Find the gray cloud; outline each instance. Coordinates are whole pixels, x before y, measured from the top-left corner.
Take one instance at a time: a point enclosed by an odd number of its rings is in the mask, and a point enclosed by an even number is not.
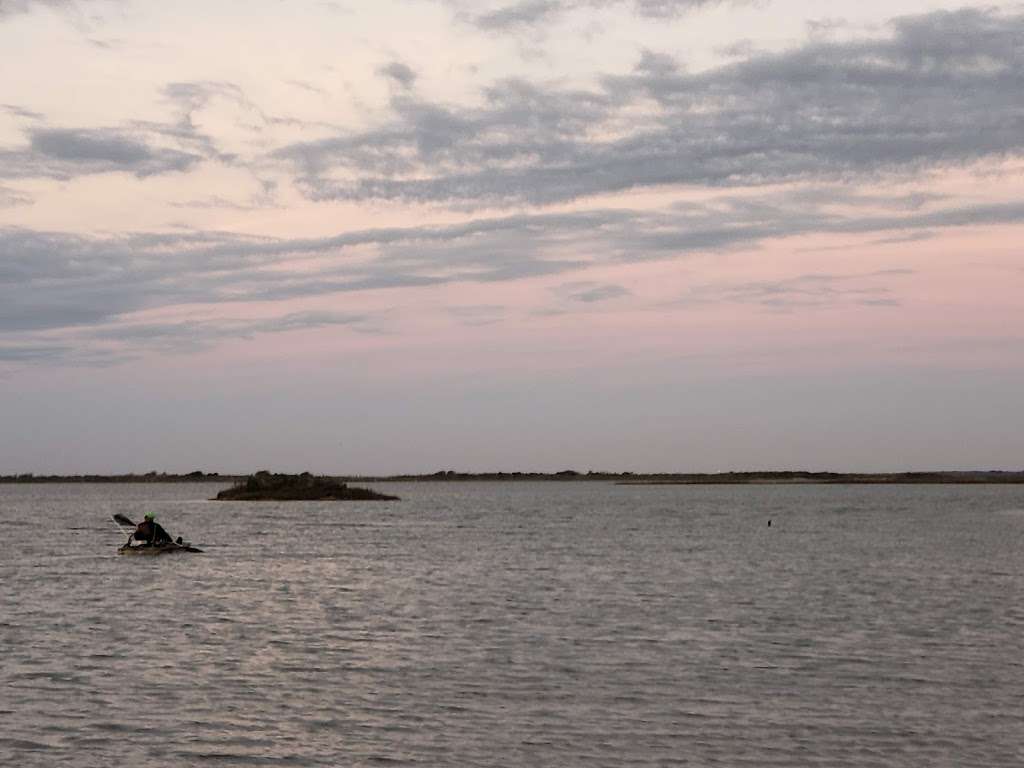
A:
[[[260,319],[215,319],[172,322],[136,323],[123,323],[91,330],[83,337],[108,341],[116,341],[129,346],[155,347],[179,351],[193,351],[211,346],[228,339],[251,339],[261,335],[313,329],[335,326],[359,326],[368,322],[369,316],[362,314],[319,311],[307,311]]]
[[[264,192],[248,201],[250,205],[263,206],[269,203],[274,183],[260,177],[260,157],[266,149],[261,146],[245,159],[222,151],[214,137],[199,128],[201,112],[219,101],[234,110],[235,125],[259,136],[267,127],[282,125],[309,127],[305,121],[271,115],[252,102],[237,84],[221,81],[172,82],[162,89],[162,94],[172,113],[166,121],[136,120],[119,127],[68,128],[42,125],[43,116],[13,105],[4,105],[0,108],[14,116],[33,121],[26,131],[27,145],[19,148],[0,149],[0,178],[51,178],[63,180],[83,175],[117,172],[130,173],[140,178],[169,173],[190,171],[205,159],[249,169]]]
[[[870,244],[875,245],[888,245],[920,242],[932,239],[936,236],[936,233],[925,230],[901,235],[873,240]]]
[[[396,61],[388,64],[378,69],[379,73],[396,83],[402,87],[408,89],[413,86],[417,77],[416,73],[406,64]]]
[[[27,341],[10,344],[0,342],[0,364],[36,364],[43,363],[92,367],[113,365],[136,359],[145,351],[154,349],[167,353],[190,353],[209,348],[223,341],[234,339],[250,340],[262,335],[323,328],[334,326],[345,327],[360,333],[377,333],[372,315],[324,311],[307,311],[260,319],[215,319],[143,323],[131,322],[101,325],[76,332],[66,339],[54,341],[45,334],[37,333]]]
[[[864,238],[903,237],[955,227],[1024,222],[1024,203],[956,207],[943,200],[890,209],[890,213],[866,215],[847,200],[836,206],[798,190],[753,196],[722,196],[701,204],[679,204],[657,211],[599,210],[560,214],[505,216],[440,227],[385,228],[343,233],[332,237],[280,239],[215,232],[144,233],[100,238],[12,229],[0,230],[0,334],[67,333],[107,327],[110,335],[129,328],[136,337],[149,333],[155,345],[175,336],[193,341],[206,332],[213,339],[274,331],[251,323],[150,330],[127,322],[132,312],[173,306],[277,301],[397,288],[418,288],[454,283],[488,283],[578,274],[589,266],[684,257],[689,254],[755,246],[764,239],[812,234],[839,234]],[[897,273],[854,276],[801,276],[797,282],[714,286],[688,296],[689,300],[741,301],[771,307],[813,306],[838,299],[883,306],[897,300],[878,287]],[[627,295],[621,286],[583,281],[565,284],[558,293],[564,300],[592,303]],[[327,322],[322,316],[292,316],[277,327]],[[860,204],[872,211],[885,208],[883,195],[872,195]],[[302,267],[290,266],[295,257],[302,257]],[[373,330],[356,322],[356,330]]]
[[[193,119],[194,114],[218,100],[237,106],[252,113],[262,123],[272,122],[272,118],[249,99],[243,89],[236,84],[228,81],[181,81],[170,83],[163,88],[163,95],[181,114],[180,122],[194,130]]]
[[[43,119],[42,114],[17,105],[7,104],[0,104],[0,110],[18,118],[35,121]]]
[[[632,4],[636,12],[641,16],[658,19],[663,19],[675,17],[694,9],[709,5],[721,4],[722,0],[633,0]],[[608,3],[599,3],[603,5]]]
[[[830,207],[827,200],[795,202],[800,196],[782,193],[756,197],[722,197],[705,204],[677,205],[668,212],[645,213],[627,232],[612,234],[616,261],[631,262],[699,251],[718,251],[754,245],[771,238],[789,237],[813,233],[875,236],[890,233],[905,237],[917,231],[934,231],[963,226],[983,226],[1024,222],[1024,202],[955,207],[949,206],[934,210],[880,215],[853,211],[837,212]]]
[[[75,345],[44,340],[36,342],[8,344],[0,343],[0,366],[19,366],[45,364],[68,365],[83,367],[106,367],[122,363],[133,359],[130,354],[101,347],[87,347],[81,344]]]
[[[222,100],[235,107],[240,114],[238,126],[260,129],[270,122],[270,118],[250,101],[239,86],[230,82],[214,81],[172,82],[163,88],[163,95],[176,114],[169,122],[136,122],[136,126],[173,140],[204,156],[216,158],[226,163],[232,162],[235,158],[220,151],[213,137],[199,129],[196,123],[196,115],[217,100]],[[240,116],[247,115],[248,121]]]
[[[337,130],[337,126],[271,114],[252,101],[238,84],[226,81],[181,81],[167,84],[161,92],[172,113],[166,121],[135,121],[129,124],[129,129],[175,145],[181,150],[199,157],[247,170],[263,188],[263,197],[254,197],[249,204],[262,207],[270,203],[275,183],[263,179],[265,146],[263,136],[268,129],[277,127],[300,128],[314,128]],[[232,111],[235,128],[248,132],[252,148],[246,157],[222,151],[215,137],[200,128],[203,111],[214,106],[224,107]],[[289,85],[323,95],[327,92],[311,84],[296,80],[288,80]]]
[[[490,325],[500,322],[505,316],[506,308],[501,305],[469,305],[448,307],[447,311],[463,325],[472,327]]]
[[[554,289],[557,294],[569,300],[588,304],[601,302],[630,295],[629,291],[622,286],[613,284],[603,284],[587,281],[566,283]]]
[[[483,30],[504,32],[517,27],[532,26],[551,17],[560,11],[564,5],[554,0],[522,0],[520,2],[478,15],[473,19],[473,23]]]
[[[73,352],[73,348],[63,345],[27,345],[23,344],[15,345],[0,344],[0,362],[15,363],[49,361],[66,359]]]
[[[487,220],[441,228],[384,229],[350,233],[326,238],[282,240],[246,237],[216,232],[156,233],[97,238],[14,229],[0,230],[0,333],[64,327],[100,325],[137,310],[188,303],[263,301],[400,287],[419,287],[458,281],[494,282],[555,273],[580,267],[578,262],[543,255],[560,238],[592,228],[595,216],[578,215]],[[330,257],[319,271],[287,269],[288,259],[297,255]]]
[[[219,195],[211,195],[190,200],[170,203],[171,207],[187,209],[214,209],[246,211],[279,207],[275,199],[275,194],[277,190],[277,183],[271,180],[256,178],[257,189],[247,196],[236,199],[232,199]]]
[[[301,90],[321,96],[327,96],[329,95],[328,91],[305,80],[290,79],[285,81],[285,83]]]
[[[81,175],[117,172],[130,173],[141,178],[164,173],[185,171],[201,160],[200,156],[170,148],[155,146],[148,142],[113,129],[72,129],[34,128],[29,131],[29,147],[16,150],[0,150],[0,178],[23,178],[40,177],[66,179]]]
[[[254,202],[241,202],[229,199],[219,195],[212,195],[204,198],[198,198],[185,201],[175,202],[170,203],[171,207],[187,209],[216,209],[246,211],[253,210],[264,207]]]
[[[635,68],[636,73],[643,73],[651,77],[659,77],[672,78],[677,76],[680,71],[680,64],[674,57],[645,48],[641,53],[641,57]]]
[[[884,279],[914,274],[909,270],[894,269],[864,274],[806,274],[780,280],[709,284],[694,286],[674,305],[685,306],[714,303],[734,303],[759,305],[767,310],[776,311],[837,306],[841,304],[854,304],[867,307],[900,307],[900,301],[892,295],[892,290],[880,281]]]
[[[28,12],[34,6],[40,6],[54,8],[70,8],[73,4],[73,0],[0,0],[0,20],[12,16]]]
[[[93,37],[91,37],[86,39],[90,45],[98,49],[106,51],[114,51],[126,47],[126,43],[124,40],[112,39],[104,39]]]
[[[0,185],[0,208],[11,207],[22,205],[27,205],[32,203],[33,199],[28,195],[13,189]]]
[[[262,136],[268,128],[284,126],[305,128],[325,125],[269,113],[252,100],[238,84],[226,81],[183,81],[168,83],[162,90],[162,96],[173,112],[167,121],[136,121],[128,125],[131,130],[142,132],[175,144],[184,151],[225,164],[244,168],[256,175],[260,164],[259,158],[265,151]],[[225,107],[231,110],[235,128],[248,132],[254,147],[249,157],[240,157],[222,150],[215,137],[199,128],[203,111],[214,106]],[[288,84],[322,94],[326,92],[302,81],[290,80]]]
[[[593,195],[661,185],[682,184],[721,188],[814,179],[835,180],[894,173],[907,174],[1024,152],[1024,51],[1017,42],[1024,37],[1024,15],[969,9],[954,13],[940,12],[895,20],[884,36],[849,42],[815,39],[783,53],[754,52],[730,64],[690,75],[664,54],[646,52],[633,74],[602,77],[599,89],[573,90],[510,79],[485,89],[483,107],[458,107],[409,98],[395,100],[394,122],[377,130],[288,146],[276,153],[296,169],[300,188],[312,199],[374,199],[448,203],[460,207],[518,204],[546,205]]]
[[[465,3],[453,3],[463,11],[461,15],[473,25],[483,30],[504,33],[519,30],[530,30],[559,16],[582,10],[601,10],[619,6],[627,6],[638,16],[656,19],[674,18],[700,7],[719,3],[723,0],[521,0],[482,12],[467,11]]]
[[[107,0],[103,2],[96,0],[0,0],[0,23],[20,15],[32,12],[38,8],[44,8],[63,13],[71,25],[81,33],[88,44],[96,45],[98,41],[89,39],[90,32],[101,23],[99,14],[103,5],[118,5],[123,0]],[[101,47],[109,47],[101,43]]]
[[[31,132],[31,147],[37,154],[59,162],[131,171],[140,177],[169,170],[182,171],[199,158],[174,151],[158,153],[143,143],[110,131],[98,130],[76,130],[42,129]]]

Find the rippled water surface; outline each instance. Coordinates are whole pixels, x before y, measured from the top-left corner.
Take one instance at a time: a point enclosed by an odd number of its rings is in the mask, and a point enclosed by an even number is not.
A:
[[[402,496],[396,503],[210,503],[217,485],[0,485],[0,764],[15,766],[367,765],[544,766],[1020,766],[1024,757],[1024,487],[839,487],[634,487],[589,483],[428,483],[376,486]],[[204,554],[139,559],[114,554],[123,537],[108,519],[116,511],[138,520],[150,509],[170,532],[206,549]]]

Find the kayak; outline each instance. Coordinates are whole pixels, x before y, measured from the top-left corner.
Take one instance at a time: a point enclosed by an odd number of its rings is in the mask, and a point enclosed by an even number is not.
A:
[[[115,513],[111,517],[115,523],[129,538],[127,542],[117,549],[120,555],[147,556],[184,553],[202,553],[203,550],[194,547],[188,542],[183,541],[179,536],[176,541],[170,541],[160,544],[140,544],[133,546],[133,533],[136,527],[134,522],[123,514]]]
[[[142,545],[136,546],[124,545],[118,549],[118,553],[122,555],[145,556],[154,556],[167,554],[190,553],[202,553],[203,550],[193,547],[188,543],[179,544],[173,542],[159,545]]]

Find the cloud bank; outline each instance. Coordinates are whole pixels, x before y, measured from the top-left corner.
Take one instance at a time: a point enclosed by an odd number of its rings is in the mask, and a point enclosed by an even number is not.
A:
[[[394,120],[375,130],[291,144],[275,153],[294,168],[300,188],[313,200],[387,200],[475,207],[521,204],[543,206],[609,193],[667,185],[720,188],[891,173],[911,173],[1022,153],[1024,136],[1024,15],[968,9],[897,19],[884,36],[845,42],[814,40],[782,53],[753,52],[740,61],[691,75],[669,56],[647,52],[631,74],[601,76],[599,88],[582,90],[512,79],[496,83],[484,91],[481,106],[468,107],[431,102],[407,93],[392,100]],[[553,6],[549,3],[527,3],[512,7],[492,25],[534,18]]]
[[[1024,223],[1024,203],[964,207],[908,204],[905,195],[890,200],[891,214],[869,215],[859,209],[841,211],[806,192],[718,198],[711,202],[644,211],[614,209],[490,218],[444,227],[381,228],[318,238],[255,238],[217,232],[148,233],[118,237],[87,237],[9,229],[0,231],[0,335],[72,330],[87,339],[125,339],[144,346],[147,339],[159,348],[176,339],[194,346],[200,337],[216,340],[330,325],[368,326],[370,316],[345,312],[290,313],[273,321],[208,320],[156,326],[132,319],[134,313],[186,305],[218,306],[343,296],[350,293],[471,283],[488,284],[580,274],[589,268],[679,258],[694,254],[752,247],[770,239],[817,234],[837,234],[870,237],[907,237],[965,226]],[[891,271],[851,277],[824,273],[804,275],[788,280],[696,287],[679,304],[722,302],[793,308],[823,306],[836,300],[886,308],[897,302],[878,280],[906,273]],[[631,295],[624,285],[578,280],[562,284],[555,293],[568,301],[596,306]],[[461,319],[468,322],[499,320],[467,309]],[[886,200],[874,195],[872,207]]]
[[[45,116],[16,105],[4,105],[7,115],[30,120],[22,147],[0,149],[0,180],[70,179],[97,174],[127,174],[139,179],[196,172],[209,161],[250,171],[260,179],[262,193],[243,203],[215,194],[176,203],[170,207],[238,212],[271,205],[278,184],[264,177],[272,168],[312,201],[379,201],[449,208],[475,217],[454,224],[366,228],[320,237],[260,237],[202,228],[92,236],[22,227],[0,228],[0,334],[22,341],[6,348],[6,360],[52,360],[70,353],[63,340],[42,344],[39,335],[73,332],[82,345],[118,338],[136,347],[194,347],[200,337],[218,340],[332,325],[366,331],[373,318],[334,309],[330,315],[275,311],[276,320],[214,319],[214,307],[321,299],[363,292],[552,279],[561,287],[542,286],[565,303],[599,310],[635,298],[625,285],[582,275],[586,270],[755,247],[773,240],[810,235],[846,235],[881,242],[908,242],[956,227],[1019,224],[1024,218],[1024,202],[969,203],[926,191],[888,195],[858,190],[889,175],[906,182],[971,162],[1021,157],[1024,145],[1024,15],[971,9],[900,18],[874,36],[844,41],[814,39],[778,54],[749,51],[728,64],[692,74],[665,52],[641,51],[631,73],[598,75],[589,90],[514,78],[492,82],[473,105],[448,104],[422,96],[419,72],[395,58],[375,69],[389,84],[388,117],[367,131],[347,132],[319,123],[320,138],[275,145],[273,127],[308,129],[300,119],[274,117],[254,103],[239,85],[220,80],[175,81],[161,88],[167,119],[91,128],[48,125]],[[851,286],[845,278],[824,270],[779,280],[697,286],[680,303],[716,302],[806,309],[838,300],[883,308],[898,302],[882,285]],[[230,114],[263,140],[249,157],[226,153],[202,117],[213,104],[227,105]],[[566,4],[530,0],[482,14],[476,21],[493,29],[538,22]],[[590,198],[659,188],[701,192],[701,200],[635,207],[626,196],[587,205]],[[465,325],[493,324],[509,314],[501,305],[469,304],[451,315]],[[211,308],[208,316],[187,322],[145,322],[137,314],[187,305]],[[0,207],[29,206],[31,194],[0,184]],[[646,15],[682,11],[703,3],[640,3]],[[572,203],[570,211],[546,210]]]

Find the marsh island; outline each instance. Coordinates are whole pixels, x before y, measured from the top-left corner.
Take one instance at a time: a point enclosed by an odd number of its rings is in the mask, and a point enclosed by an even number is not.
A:
[[[275,500],[399,500],[398,497],[380,493],[369,489],[350,486],[336,478],[324,476],[315,476],[307,472],[299,474],[280,474],[261,471],[236,481],[235,485],[218,493],[215,500],[240,500],[244,501]]]

